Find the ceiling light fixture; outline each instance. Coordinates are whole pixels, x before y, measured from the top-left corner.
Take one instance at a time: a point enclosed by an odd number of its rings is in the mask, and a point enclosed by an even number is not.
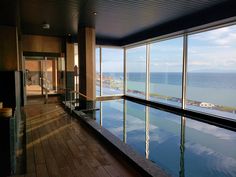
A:
[[[42,26],[43,29],[50,29],[50,24],[46,23],[43,23]]]
[[[97,13],[98,12],[93,12],[93,16],[94,14],[96,17]]]

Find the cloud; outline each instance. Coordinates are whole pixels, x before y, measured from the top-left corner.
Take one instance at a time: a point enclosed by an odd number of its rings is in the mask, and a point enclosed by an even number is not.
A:
[[[108,130],[117,136],[118,135],[123,134],[123,127],[115,127],[113,128],[107,128]]]
[[[215,171],[216,173],[218,172],[223,173],[228,175],[226,176],[235,176],[236,172],[236,168],[235,170],[236,164],[236,160],[234,157],[230,157],[222,153],[215,151],[215,150],[197,143],[186,142],[184,147],[193,153],[198,155],[199,156],[204,157],[204,161],[203,162],[206,169],[210,169],[212,173],[213,172]]]
[[[209,69],[216,71],[222,71],[222,69],[225,71],[236,71],[236,25],[232,26],[221,28],[192,35],[189,36],[188,57],[188,71],[195,70],[203,69],[207,71]],[[178,72],[182,66],[182,38],[174,39],[158,42],[151,44],[150,62],[150,66],[152,70],[166,71],[167,67],[169,71]],[[134,47],[136,48],[127,49],[127,72],[146,72],[146,46]],[[104,63],[103,67],[103,71],[110,72],[123,72],[123,50],[106,48],[102,52],[102,63]]]
[[[156,45],[151,45],[150,49],[151,51],[151,52],[155,53],[155,52],[157,53],[162,52],[166,53],[167,52],[181,52],[183,49],[183,45],[182,43],[178,44],[168,45],[158,45],[158,43],[154,44]]]
[[[199,61],[193,60],[195,61],[189,61],[188,64],[191,65],[196,66],[194,67],[201,66],[211,66],[211,63],[210,63],[206,61]]]
[[[192,39],[196,40],[213,44],[223,46],[228,46],[235,45],[236,39],[236,28],[235,26],[231,26],[229,27],[225,27],[209,31],[196,34],[195,34],[191,36],[190,34],[190,39]]]
[[[232,70],[236,71],[236,56],[235,49],[236,51],[236,46],[228,46],[226,45],[222,47],[223,46],[219,46],[208,44],[206,45],[208,46],[200,46],[196,44],[195,44],[191,46],[190,45],[188,52],[188,67],[191,68],[202,69],[202,67],[206,68],[207,67],[210,69],[219,70],[219,71],[223,69],[226,71],[228,70]]]
[[[187,123],[187,126],[194,129],[204,133],[209,134],[216,137],[220,139],[227,140],[236,140],[236,134],[231,132],[231,131],[226,130],[215,126],[201,123],[202,122],[193,121],[189,119]]]

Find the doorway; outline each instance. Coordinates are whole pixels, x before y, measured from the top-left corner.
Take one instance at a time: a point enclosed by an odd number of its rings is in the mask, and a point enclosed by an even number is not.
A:
[[[26,95],[29,96],[53,94],[57,94],[58,90],[58,80],[57,76],[58,70],[58,61],[57,57],[25,57],[25,70],[26,76],[25,74],[26,82]]]

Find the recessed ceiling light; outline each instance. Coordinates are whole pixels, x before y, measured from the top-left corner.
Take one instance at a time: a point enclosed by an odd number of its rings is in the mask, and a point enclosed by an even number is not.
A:
[[[97,13],[98,12],[93,12],[93,16],[94,14],[96,17]]]

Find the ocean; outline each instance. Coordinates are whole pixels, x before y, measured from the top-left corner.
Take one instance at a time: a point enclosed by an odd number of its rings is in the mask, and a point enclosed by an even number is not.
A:
[[[236,107],[236,73],[187,73],[187,99],[200,102],[206,102],[218,105],[221,105],[231,107]],[[150,73],[150,93],[152,93],[165,96],[169,96],[177,98],[181,98],[182,73],[175,73]],[[127,89],[143,92],[145,91],[145,87],[146,73],[127,73]],[[116,80],[123,80],[124,76],[123,73],[113,72],[115,73],[103,73],[103,75],[107,77],[109,76]]]
[[[235,89],[236,91],[236,73],[188,73],[187,76],[187,86],[206,88],[216,88]],[[150,76],[150,83],[166,84],[173,85],[177,85],[181,86],[182,82],[182,73],[151,73]],[[127,73],[127,80],[132,81],[145,82],[146,77],[146,73]],[[117,73],[113,76],[118,75],[116,76],[123,74],[121,73]]]

